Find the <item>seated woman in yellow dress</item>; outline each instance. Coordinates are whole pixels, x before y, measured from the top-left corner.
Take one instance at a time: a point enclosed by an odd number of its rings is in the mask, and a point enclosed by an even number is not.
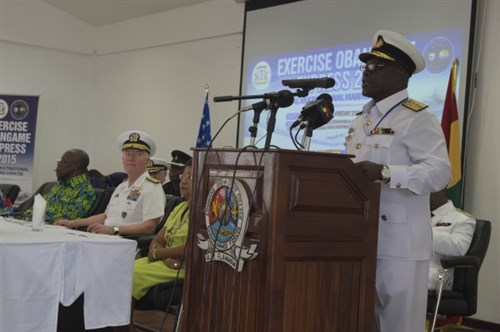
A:
[[[184,279],[184,275],[185,271],[183,262],[185,245],[188,235],[189,213],[189,201],[191,197],[191,160],[185,166],[180,185],[181,194],[186,200],[175,207],[168,218],[163,228],[155,237],[151,243],[149,249],[148,256],[135,260],[132,295],[134,300],[138,301],[144,296],[151,287],[177,279]]]

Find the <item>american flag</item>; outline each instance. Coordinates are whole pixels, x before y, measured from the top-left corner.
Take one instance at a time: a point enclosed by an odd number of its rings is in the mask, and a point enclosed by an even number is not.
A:
[[[211,139],[211,129],[210,114],[208,102],[208,93],[207,91],[204,104],[202,116],[199,129],[198,137],[196,143],[196,147],[210,147]]]

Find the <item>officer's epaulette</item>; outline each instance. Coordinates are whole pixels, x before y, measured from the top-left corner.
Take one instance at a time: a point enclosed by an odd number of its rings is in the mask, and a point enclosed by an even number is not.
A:
[[[149,180],[151,182],[155,183],[159,183],[161,182],[157,179],[151,176],[147,176],[147,180]]]
[[[404,106],[415,112],[418,112],[428,107],[429,106],[413,99],[409,99],[402,103],[403,107]]]

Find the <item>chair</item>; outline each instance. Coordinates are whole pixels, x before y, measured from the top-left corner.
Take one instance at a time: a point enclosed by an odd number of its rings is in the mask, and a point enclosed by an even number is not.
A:
[[[179,323],[180,313],[182,310],[182,303],[183,281],[184,280],[178,279],[152,287],[148,291],[136,304],[135,310],[159,310],[164,312],[164,317],[162,323],[163,324],[168,314],[174,315],[176,319],[173,328],[173,332],[177,331]],[[142,324],[137,323],[133,323],[134,327],[144,331],[157,332],[159,331]]]
[[[114,189],[120,184],[128,178],[128,177],[127,173],[123,172],[115,172],[106,176],[106,178],[107,184],[109,189]]]
[[[5,195],[7,199],[9,199],[12,204],[14,204],[18,196],[20,191],[20,187],[18,185],[14,184],[0,184],[0,192],[1,192]]]
[[[432,312],[431,327],[430,331],[434,331],[437,314],[464,316],[470,316],[476,313],[477,309],[478,281],[478,274],[488,248],[491,232],[491,222],[486,220],[477,219],[475,230],[469,250],[464,256],[449,256],[441,258],[441,263],[444,270],[440,272],[437,289],[428,291],[427,312]],[[452,290],[442,290],[444,273],[450,268],[454,268],[454,280]]]
[[[137,302],[135,309],[140,310],[159,310],[165,313],[163,321],[165,320],[167,314],[173,314],[176,318],[173,331],[177,331],[179,320],[179,316],[182,309],[181,300],[182,302],[182,292],[183,280],[177,280],[172,281],[155,286],[148,290],[148,291],[141,300]],[[164,215],[158,224],[155,230],[155,235],[161,230],[173,209],[179,204],[185,200],[181,197],[170,195],[166,195],[166,202],[164,211]],[[149,246],[154,236],[142,236],[136,239],[138,243],[137,258],[147,256]],[[144,331],[157,332],[156,330],[141,324],[134,323],[135,327]]]
[[[184,198],[172,195],[166,194],[166,201],[164,211],[164,215],[160,221],[157,225],[155,230],[155,234],[159,232],[163,227],[170,214],[175,207],[179,204],[185,200]]]
[[[57,184],[57,180],[52,182],[46,182],[39,187],[30,198],[25,201],[18,206],[14,211],[14,216],[22,216],[25,212],[27,210],[33,206],[34,202],[34,198],[37,194],[41,194],[42,196],[49,193],[52,187]]]
[[[87,217],[99,214],[104,213],[106,209],[112,194],[112,191],[106,189],[94,188],[96,194],[96,198],[93,204],[90,209],[85,216],[86,217]]]
[[[184,201],[184,199],[180,197],[166,194],[166,202],[164,210],[164,214],[162,218],[158,223],[155,229],[154,234],[156,234],[164,227],[165,223],[168,218],[170,214],[177,205]],[[146,256],[148,252],[149,246],[151,242],[155,235],[142,235],[128,238],[134,239],[138,242],[137,253],[136,257],[138,258]]]

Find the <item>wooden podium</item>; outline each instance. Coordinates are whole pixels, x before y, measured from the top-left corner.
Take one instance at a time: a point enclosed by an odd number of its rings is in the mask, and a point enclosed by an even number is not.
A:
[[[193,197],[187,253],[187,266],[180,331],[218,331],[222,332],[243,331],[319,331],[371,331],[374,323],[376,256],[380,184],[369,183],[355,167],[349,156],[333,154],[284,150],[212,150],[196,149],[194,153],[193,174]],[[257,245],[255,259],[245,261],[241,273],[221,261],[206,261],[206,252],[198,247],[198,233],[207,238],[206,211],[207,196],[214,183],[225,178],[231,180],[234,176],[243,186],[251,202],[244,246]]]

